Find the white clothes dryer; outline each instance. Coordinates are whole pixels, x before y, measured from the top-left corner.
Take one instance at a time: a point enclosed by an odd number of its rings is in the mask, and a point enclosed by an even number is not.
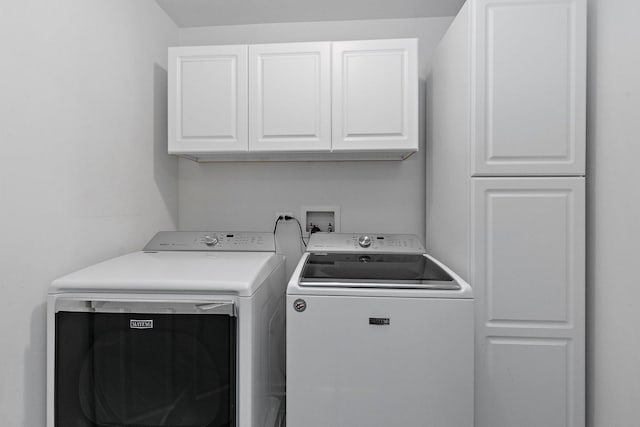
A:
[[[473,374],[474,356],[473,333],[473,298],[470,286],[444,265],[428,255],[417,237],[410,235],[362,235],[318,233],[311,237],[307,249],[290,280],[287,292],[287,427],[387,427],[392,426],[473,427]]]
[[[286,283],[283,257],[275,253],[274,236],[269,233],[222,232],[160,232],[140,251],[106,261],[55,280],[51,285],[48,298],[47,396],[47,427],[160,426],[187,427],[275,427],[284,390],[284,307]]]

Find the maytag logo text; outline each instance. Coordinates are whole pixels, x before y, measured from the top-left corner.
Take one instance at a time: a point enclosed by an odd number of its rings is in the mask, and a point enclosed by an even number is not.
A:
[[[130,328],[137,329],[149,329],[153,328],[153,320],[138,320],[130,319]]]

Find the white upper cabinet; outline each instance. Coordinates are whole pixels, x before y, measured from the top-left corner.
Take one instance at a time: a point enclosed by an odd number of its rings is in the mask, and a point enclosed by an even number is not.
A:
[[[331,45],[330,41],[320,43],[297,43],[254,45],[249,47],[249,150],[254,151],[327,151],[331,149],[331,97],[330,61]]]
[[[203,46],[201,47],[189,47],[169,48],[168,95],[168,127],[169,153],[196,156],[200,153],[213,151],[222,152],[237,152],[246,151],[248,146],[247,131],[247,46]]]
[[[586,6],[584,0],[517,1],[477,0],[473,4],[473,19],[476,29],[472,48],[475,52],[474,92],[472,96],[474,100],[472,115],[475,119],[475,128],[472,134],[472,150],[473,154],[472,175],[569,175],[584,174],[585,168]]]
[[[333,124],[333,149],[346,151],[366,149],[375,150],[418,150],[418,127],[417,123],[418,109],[417,39],[400,40],[353,41],[333,43]]]
[[[292,43],[233,46],[174,47],[169,49],[169,152],[199,161],[264,160],[402,160],[418,150],[418,109],[417,38],[368,41]]]

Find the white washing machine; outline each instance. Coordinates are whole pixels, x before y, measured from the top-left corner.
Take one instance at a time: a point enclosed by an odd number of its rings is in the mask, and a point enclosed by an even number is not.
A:
[[[473,300],[471,287],[448,268],[428,255],[417,237],[410,235],[359,235],[314,233],[287,287],[287,427],[386,427],[393,426],[420,427],[473,427]]]
[[[47,427],[160,426],[185,427],[275,427],[284,390],[284,308],[286,283],[283,257],[276,254],[273,234],[236,232],[160,232],[140,251],[106,261],[58,279],[51,285],[48,298],[47,399]]]

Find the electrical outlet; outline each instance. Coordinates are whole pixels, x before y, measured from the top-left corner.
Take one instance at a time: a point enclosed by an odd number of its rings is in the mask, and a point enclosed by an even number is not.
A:
[[[278,218],[287,216],[294,217],[293,212],[289,211],[284,211],[280,212],[276,212],[275,215],[275,220],[278,220]],[[292,220],[287,220],[283,219],[279,222],[288,222]]]

